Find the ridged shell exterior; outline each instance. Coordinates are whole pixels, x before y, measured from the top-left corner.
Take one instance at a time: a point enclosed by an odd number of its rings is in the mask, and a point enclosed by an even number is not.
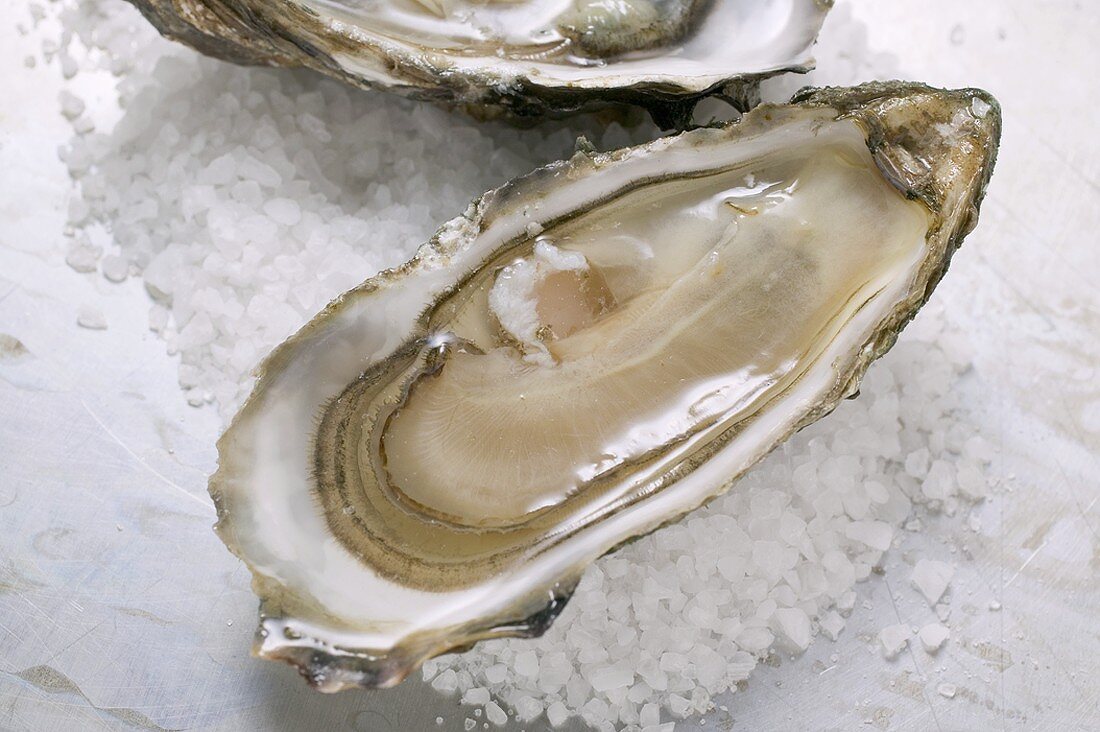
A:
[[[623,70],[615,59],[585,71],[581,77],[555,79],[518,63],[504,63],[496,57],[484,57],[475,64],[455,66],[437,49],[412,49],[362,31],[295,0],[130,0],[164,36],[186,44],[208,55],[241,64],[307,67],[361,87],[380,89],[465,110],[480,118],[502,117],[519,122],[633,104],[648,109],[662,127],[684,126],[696,101],[707,96],[719,96],[745,112],[759,100],[759,81],[784,72],[804,73],[814,68],[810,49],[833,0],[789,0],[790,23],[801,47],[796,53],[764,57],[747,67],[735,67],[720,59],[692,74],[668,72],[657,55],[649,71]],[[712,0],[719,4],[743,0]]]

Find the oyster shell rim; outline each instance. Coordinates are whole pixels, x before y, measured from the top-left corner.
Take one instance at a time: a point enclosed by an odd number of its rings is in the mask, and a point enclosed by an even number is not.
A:
[[[761,458],[797,431],[833,410],[843,399],[855,395],[868,366],[891,347],[900,331],[930,296],[966,235],[973,229],[996,161],[1001,129],[1001,109],[996,99],[982,89],[937,89],[917,82],[874,82],[855,87],[803,88],[785,105],[763,104],[738,121],[719,127],[741,137],[768,125],[771,113],[796,107],[835,110],[837,119],[855,118],[864,130],[867,145],[883,176],[908,197],[921,200],[929,207],[931,222],[926,239],[940,253],[926,256],[906,296],[887,312],[871,340],[865,343],[847,380],[841,381],[774,444],[765,446]],[[344,649],[332,644],[318,649],[319,637],[297,645],[289,635],[278,645],[268,644],[268,624],[283,617],[262,589],[269,580],[238,549],[222,484],[234,468],[227,449],[229,437],[244,414],[258,403],[268,372],[279,367],[314,324],[339,310],[349,299],[366,296],[424,266],[426,262],[452,254],[454,235],[486,223],[512,199],[525,197],[550,179],[581,167],[600,166],[633,154],[657,151],[679,135],[604,153],[578,152],[573,158],[541,166],[477,197],[463,214],[443,224],[409,261],[380,273],[337,297],[292,336],[272,350],[254,371],[257,378],[253,390],[218,441],[219,466],[207,485],[219,517],[214,529],[230,551],[247,565],[253,576],[253,590],[260,598],[260,621],[252,651],[254,656],[292,664],[313,687],[326,692],[356,687],[383,688],[397,684],[423,661],[442,653],[468,649],[481,640],[502,637],[533,637],[543,634],[567,603],[580,576],[564,577],[553,589],[544,606],[533,612],[518,612],[515,618],[485,617],[482,628],[461,627],[462,637],[452,639],[439,629],[409,634],[382,658],[354,649]],[[922,95],[942,104],[961,98],[986,105],[983,143],[976,158],[965,158],[971,168],[955,202],[948,202],[931,166],[907,168],[905,156],[896,154],[917,131],[904,124],[893,128],[879,114]],[[681,506],[678,513],[650,529],[628,537],[607,550],[606,554],[673,522],[730,490],[744,472],[722,483],[696,505]],[[960,163],[947,161],[951,173],[959,173]],[[945,212],[944,202],[954,204]]]
[[[585,80],[548,79],[510,66],[505,73],[500,63],[486,63],[472,70],[435,68],[410,49],[373,39],[369,44],[342,30],[337,19],[321,20],[314,11],[291,0],[281,2],[288,18],[280,19],[281,11],[252,6],[251,0],[222,0],[214,7],[202,0],[127,0],[166,38],[184,44],[204,54],[239,64],[309,68],[360,88],[391,92],[417,100],[461,107],[476,118],[488,119],[503,115],[517,122],[533,118],[557,117],[623,105],[644,107],[663,129],[684,128],[696,103],[711,96],[723,99],[743,113],[759,103],[759,84],[765,79],[788,73],[806,74],[817,66],[812,51],[834,0],[807,0],[815,9],[811,39],[792,62],[777,62],[765,69],[737,72],[716,67],[707,75],[664,73],[597,75]],[[335,58],[339,46],[375,59],[374,75],[355,73]],[[288,30],[287,24],[302,28],[300,36]]]

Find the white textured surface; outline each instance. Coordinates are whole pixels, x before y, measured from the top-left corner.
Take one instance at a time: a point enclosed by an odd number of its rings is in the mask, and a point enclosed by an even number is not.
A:
[[[906,532],[885,561],[885,574],[858,586],[859,598],[838,643],[819,641],[798,661],[758,668],[748,685],[707,716],[708,727],[854,726],[866,721],[889,728],[1053,727],[1091,729],[1097,725],[1096,551],[1100,393],[1097,384],[1097,185],[1100,146],[1093,134],[1097,80],[1084,69],[1091,63],[1099,16],[1071,2],[972,8],[934,1],[918,17],[899,4],[854,3],[857,16],[869,22],[870,47],[892,50],[906,75],[943,85],[984,85],[1001,98],[1007,116],[1002,157],[980,223],[935,298],[962,330],[974,363],[953,395],[974,417],[968,425],[997,447],[990,475],[1002,489],[970,517],[926,520],[922,530]],[[266,728],[435,729],[435,715],[444,715],[443,729],[460,729],[469,713],[412,681],[387,694],[314,695],[284,669],[246,657],[255,608],[245,572],[213,536],[203,477],[212,467],[215,415],[186,407],[175,384],[177,366],[147,329],[147,297],[133,280],[119,285],[66,268],[61,237],[70,182],[54,151],[70,135],[62,111],[78,114],[72,100],[57,101],[57,68],[23,62],[39,45],[13,31],[14,18],[0,33],[7,105],[0,118],[0,331],[20,339],[30,354],[6,352],[0,368],[0,671],[0,727],[156,725],[168,728]],[[951,638],[933,662],[911,647],[891,663],[881,658],[876,635],[890,624],[926,625],[938,616],[908,583],[913,564],[925,556],[957,564],[947,609]],[[469,129],[468,122],[380,100],[401,125],[435,114],[444,128]],[[100,309],[109,327],[104,333],[76,327],[86,305]],[[520,150],[527,134],[493,129]],[[87,100],[97,94],[96,81],[79,79]],[[456,205],[422,224],[427,228],[457,211]],[[536,163],[519,158],[514,173]],[[278,204],[269,216],[293,215]],[[453,192],[456,201],[480,191],[476,190]]]

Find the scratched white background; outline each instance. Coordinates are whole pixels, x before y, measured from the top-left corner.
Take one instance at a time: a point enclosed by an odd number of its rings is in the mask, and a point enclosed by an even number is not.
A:
[[[730,710],[680,724],[683,729],[860,728],[867,723],[883,729],[1100,729],[1100,295],[1100,100],[1100,4],[1062,0],[877,2],[841,0],[868,29],[868,46],[895,54],[905,76],[945,86],[982,85],[1000,98],[1006,118],[1001,156],[978,229],[967,241],[935,298],[967,316],[979,356],[961,388],[982,432],[999,450],[989,475],[1001,487],[980,510],[981,530],[966,531],[961,518],[936,520],[892,550],[884,574],[859,586],[860,601],[839,643],[819,642],[800,659],[760,668],[745,689],[720,701]],[[26,352],[0,348],[0,729],[460,730],[469,712],[413,680],[390,692],[322,696],[307,689],[288,668],[252,660],[248,654],[256,606],[245,571],[209,530],[215,516],[204,487],[215,460],[216,415],[186,406],[175,383],[176,365],[147,326],[147,296],[134,280],[120,286],[74,272],[63,264],[62,227],[71,184],[55,152],[70,132],[57,107],[57,69],[22,64],[40,43],[13,30],[26,9],[6,6],[0,10],[0,331],[24,344]],[[914,557],[929,555],[957,562],[949,645],[933,661],[916,652],[885,662],[871,640],[880,628],[900,621],[921,625],[932,617],[907,583]],[[82,302],[99,303],[111,324],[106,333],[78,329],[75,310]],[[944,680],[960,687],[954,700],[935,693]]]

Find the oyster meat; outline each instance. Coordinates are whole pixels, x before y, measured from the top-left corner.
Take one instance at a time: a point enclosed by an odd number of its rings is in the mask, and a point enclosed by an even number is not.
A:
[[[753,102],[759,79],[786,71],[804,72],[812,68],[811,48],[832,0],[430,0],[131,0],[164,35],[184,42],[205,53],[237,62],[309,67],[359,85],[389,89],[405,95],[459,105],[484,117],[502,113],[515,117],[563,113],[621,103],[642,104],[670,125],[700,97],[717,93],[743,108]]]
[[[290,662],[321,690],[393,685],[427,658],[486,638],[540,634],[560,611],[587,564],[609,550],[678,518],[722,492],[778,443],[855,393],[868,363],[887,350],[943,274],[952,254],[972,225],[995,159],[1001,117],[995,100],[980,90],[943,91],[916,84],[893,83],[801,92],[790,104],[760,106],[734,125],[705,128],[610,153],[581,153],[485,193],[400,268],[382,273],[342,296],[265,359],[254,391],[219,443],[220,468],[210,481],[222,538],[251,568],[262,607],[256,654]]]

